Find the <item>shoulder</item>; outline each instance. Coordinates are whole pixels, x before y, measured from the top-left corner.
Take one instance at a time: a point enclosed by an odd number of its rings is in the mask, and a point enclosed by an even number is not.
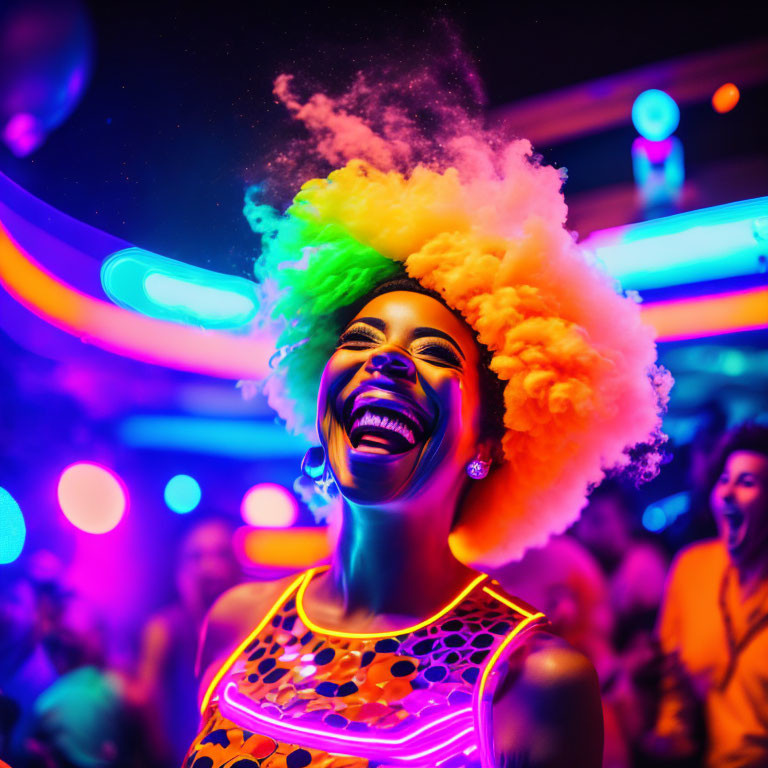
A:
[[[535,632],[526,640],[523,653],[517,654],[517,663],[510,666],[498,690],[493,706],[494,740],[497,753],[527,759],[526,765],[568,766],[572,768],[597,768],[601,762],[603,733],[600,689],[595,669],[587,657],[560,638],[545,632]]]
[[[596,692],[599,697],[599,685],[594,667],[586,656],[562,639],[546,632],[537,632],[532,634],[526,643],[526,651],[520,672],[520,681],[527,688],[552,701],[560,697],[566,697],[570,700],[580,692],[591,695]]]
[[[221,595],[210,609],[202,627],[196,665],[198,675],[204,675],[207,669],[228,656],[244,638],[248,636],[281,595],[295,582],[299,575],[293,574],[275,581],[256,581],[244,583],[236,586]]]

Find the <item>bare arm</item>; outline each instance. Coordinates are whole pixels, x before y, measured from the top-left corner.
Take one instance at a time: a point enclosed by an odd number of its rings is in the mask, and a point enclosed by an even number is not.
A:
[[[524,654],[517,654],[497,692],[493,706],[493,734],[496,765],[500,768],[600,768],[602,762],[603,724],[598,679],[593,667],[586,657],[558,638],[542,633],[531,637]]]
[[[196,672],[200,681],[198,696],[198,703],[202,702],[205,692],[224,662],[235,649],[254,629],[295,576],[291,576],[272,582],[250,582],[236,586],[222,595],[211,608],[201,630],[196,663]]]

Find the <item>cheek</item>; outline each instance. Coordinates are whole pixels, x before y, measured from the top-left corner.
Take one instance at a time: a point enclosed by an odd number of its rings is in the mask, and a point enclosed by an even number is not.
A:
[[[742,501],[743,506],[749,515],[757,522],[761,524],[768,524],[768,491],[759,487],[752,487],[754,488],[744,489]]]
[[[323,416],[338,396],[341,391],[353,376],[356,367],[352,365],[348,355],[341,352],[336,352],[330,358],[323,371],[320,382],[317,407],[318,421],[322,420]]]
[[[446,432],[454,435],[456,439],[461,440],[474,444],[477,440],[479,428],[479,399],[477,383],[470,377],[463,377],[457,372],[449,370],[442,370],[437,375],[433,372],[425,377],[425,386],[432,390],[446,419]]]
[[[724,498],[728,492],[724,487],[716,486],[711,492],[710,497],[710,506],[714,514],[721,515],[725,506]]]

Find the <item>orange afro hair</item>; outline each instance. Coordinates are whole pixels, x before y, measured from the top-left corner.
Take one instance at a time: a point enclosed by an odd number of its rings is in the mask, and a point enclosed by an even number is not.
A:
[[[325,178],[307,181],[283,217],[251,200],[246,212],[253,227],[264,235],[264,251],[257,270],[263,279],[272,279],[282,292],[275,309],[288,323],[280,343],[285,349],[268,390],[271,404],[297,429],[312,429],[320,372],[332,350],[341,311],[402,269],[463,316],[492,355],[491,368],[504,386],[503,461],[482,481],[473,483],[450,540],[454,552],[463,562],[498,566],[567,528],[577,517],[591,486],[600,482],[607,469],[628,466],[632,446],[660,440],[660,416],[671,381],[655,367],[656,353],[652,329],[642,323],[638,305],[617,291],[615,284],[576,244],[565,226],[566,212],[558,171],[537,161],[528,142],[520,139],[493,151],[468,138],[454,143],[455,165],[442,169],[418,165],[406,172],[380,168],[368,160],[354,158]]]

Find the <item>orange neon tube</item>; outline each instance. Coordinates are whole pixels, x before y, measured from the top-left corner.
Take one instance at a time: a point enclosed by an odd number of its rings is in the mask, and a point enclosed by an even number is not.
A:
[[[102,349],[141,361],[228,379],[261,379],[269,372],[268,361],[274,350],[273,340],[263,336],[256,337],[238,336],[218,331],[206,330],[142,316],[83,293],[49,273],[18,245],[0,221],[0,284],[10,295],[34,314],[58,328]]]
[[[657,331],[657,340],[661,342],[700,338],[734,332],[764,329],[768,327],[768,288],[760,287],[735,292],[658,302],[640,306],[644,321]]]
[[[323,527],[293,527],[285,529],[253,528],[243,526],[236,531],[234,541],[236,551],[243,559],[246,565],[251,564],[264,567],[294,569],[304,569],[316,566],[329,557],[331,550],[327,529]]]

